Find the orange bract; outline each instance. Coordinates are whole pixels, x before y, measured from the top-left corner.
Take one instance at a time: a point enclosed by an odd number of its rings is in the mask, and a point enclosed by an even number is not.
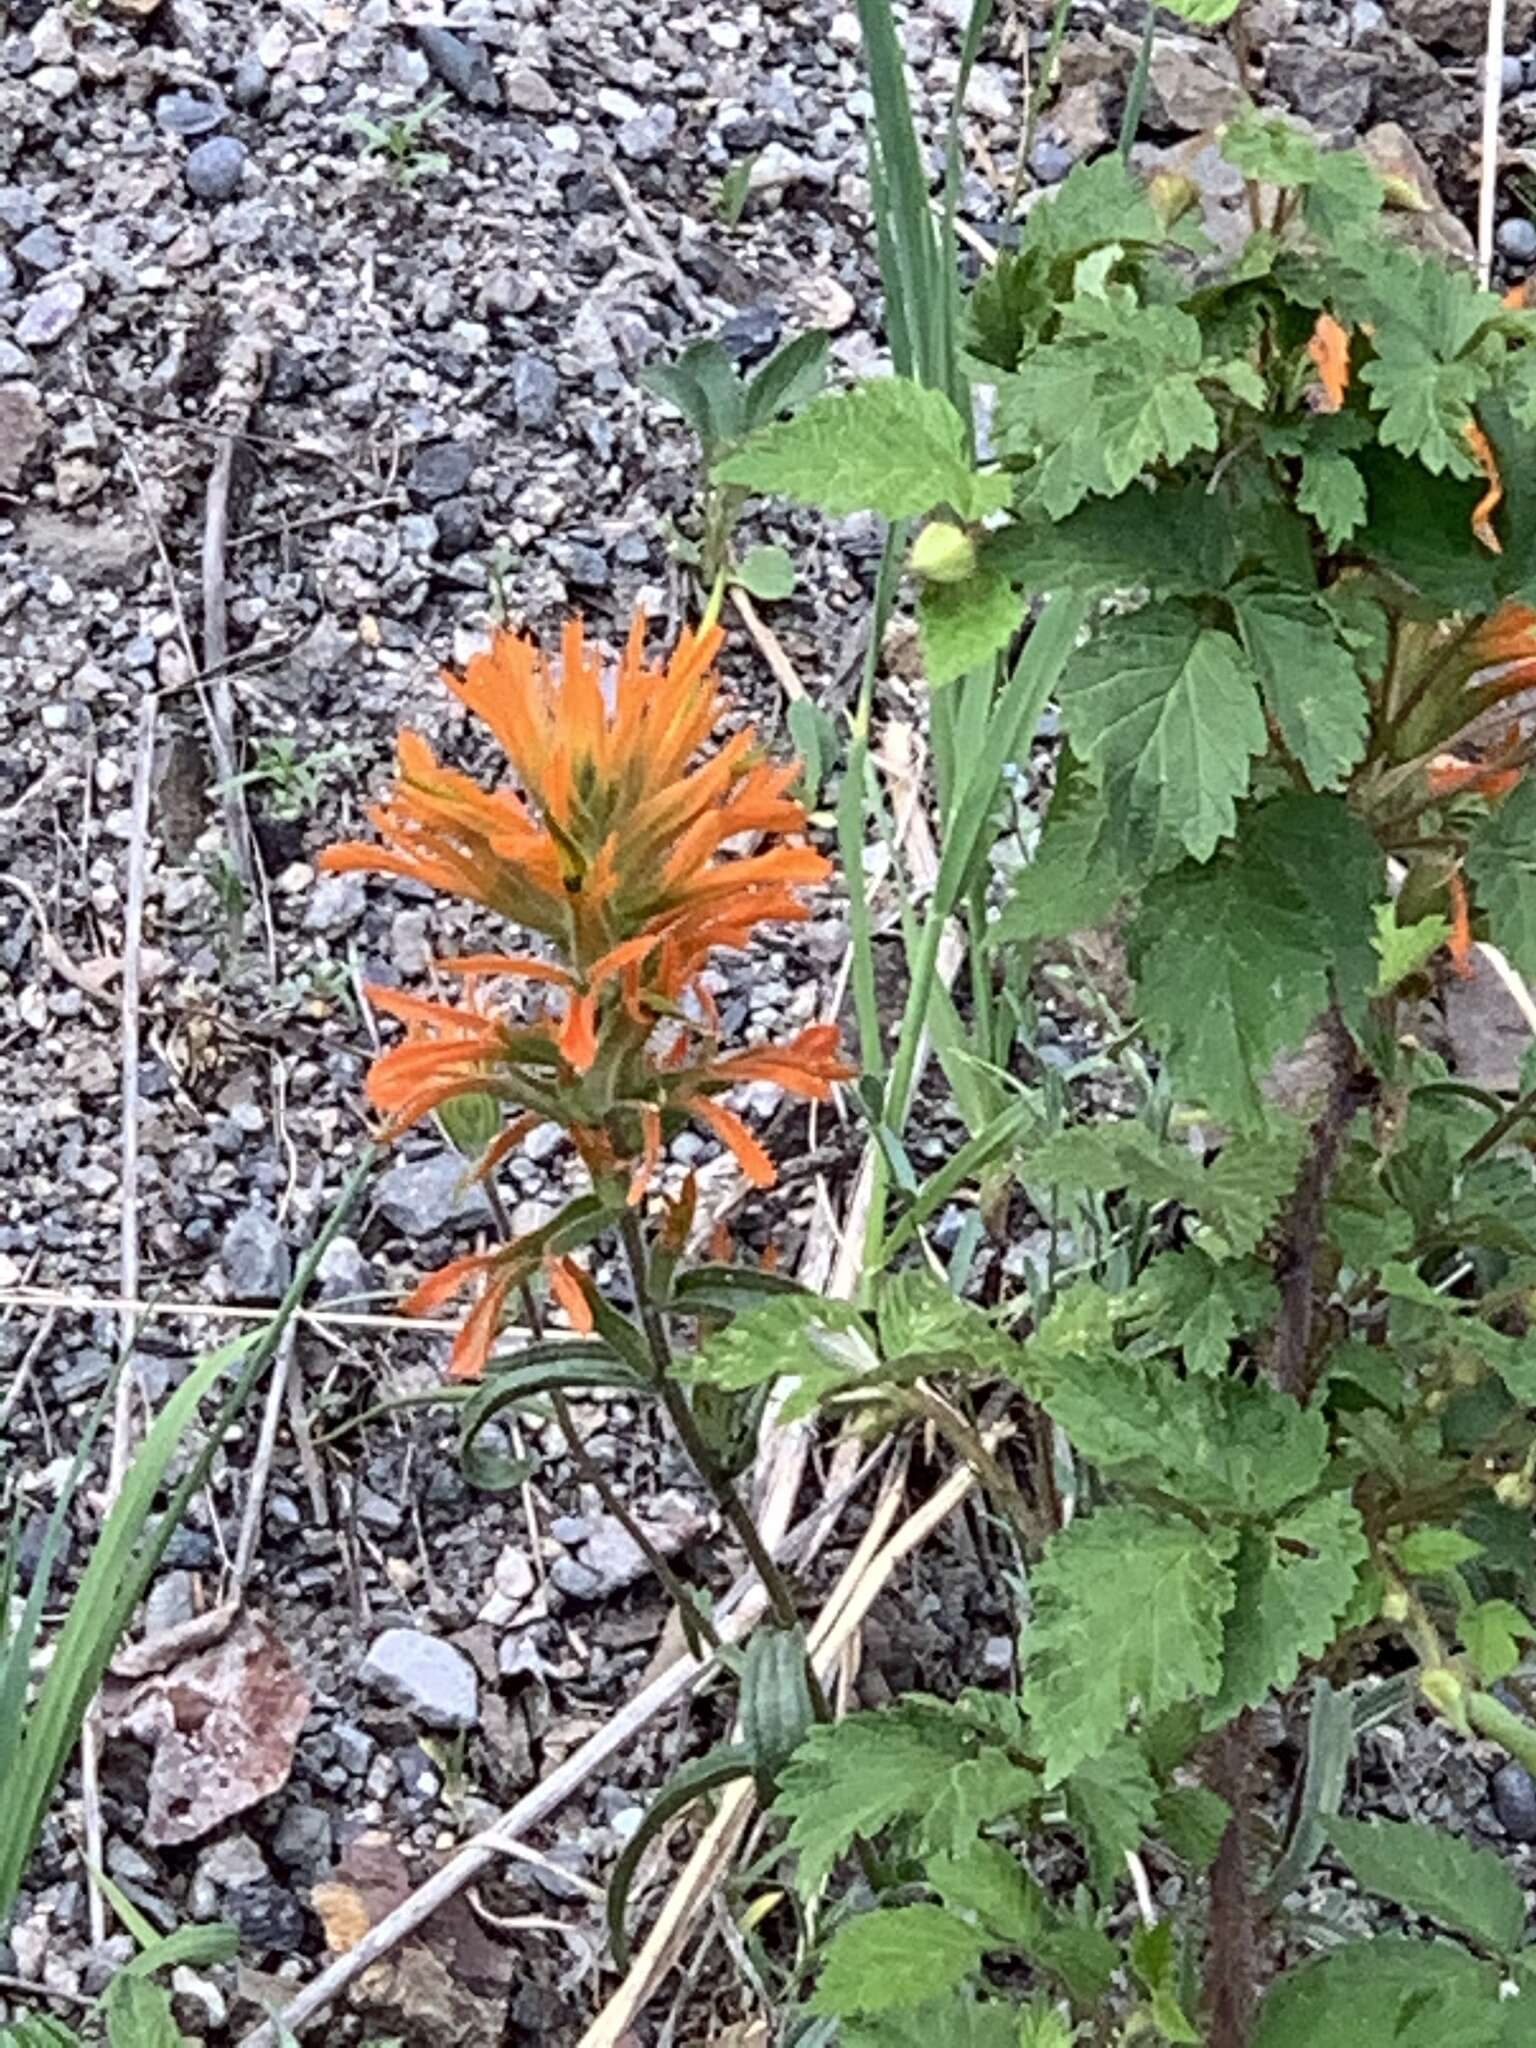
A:
[[[504,632],[447,687],[487,725],[507,755],[516,781],[492,792],[441,762],[418,734],[401,733],[397,785],[370,814],[382,843],[347,842],[322,856],[324,866],[398,874],[482,904],[546,938],[555,959],[492,950],[438,963],[465,983],[456,1003],[371,988],[374,1004],[406,1026],[407,1038],[375,1059],[367,1089],[393,1137],[460,1097],[491,1097],[512,1113],[466,1178],[488,1178],[536,1123],[558,1123],[596,1184],[596,1228],[647,1195],[667,1137],[693,1118],[713,1131],[757,1186],[773,1184],[774,1164],[746,1124],[717,1098],[740,1083],[766,1083],[819,1102],[851,1075],[832,1024],[810,1025],[785,1044],[725,1049],[704,969],[716,950],[745,948],[761,923],[807,917],[800,889],[825,879],[830,864],[809,845],[783,843],[806,829],[805,809],[790,793],[798,768],[765,761],[750,728],[705,751],[722,707],[712,667],[721,633],[686,634],[663,668],[646,664],[639,617],[611,678],[575,623],[566,627],[555,666],[529,641]],[[452,1262],[421,1282],[405,1307],[424,1312],[477,1281],[480,1291],[454,1346],[449,1373],[471,1379],[483,1372],[510,1293],[543,1267],[550,1289],[576,1328],[590,1327],[589,1283],[567,1259],[548,1256],[545,1231]],[[510,1008],[485,993],[488,978],[536,985]]]
[[[1350,332],[1326,312],[1319,314],[1308,347],[1308,354],[1317,370],[1323,390],[1323,399],[1318,409],[1332,414],[1342,410],[1350,379]]]
[[[566,626],[557,666],[529,639],[503,631],[446,686],[491,730],[509,759],[518,787],[490,793],[440,762],[418,734],[401,733],[397,787],[369,814],[384,844],[348,842],[321,855],[325,867],[396,873],[482,903],[545,935],[560,948],[578,985],[621,943],[691,925],[728,904],[739,927],[763,916],[804,916],[788,888],[825,879],[829,864],[811,848],[775,846],[733,859],[722,854],[727,842],[746,832],[774,840],[804,831],[805,810],[789,793],[798,770],[762,760],[751,727],[735,733],[710,759],[691,765],[722,711],[712,662],[723,636],[718,628],[684,636],[664,668],[646,664],[641,615],[631,629],[616,675],[609,679],[577,622]]]

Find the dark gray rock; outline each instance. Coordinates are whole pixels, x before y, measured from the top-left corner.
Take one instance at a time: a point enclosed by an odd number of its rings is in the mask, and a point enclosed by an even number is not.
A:
[[[256,1956],[290,1956],[302,1953],[309,1939],[310,1917],[298,1898],[279,1884],[270,1882],[228,1889],[223,1898],[224,1913],[240,1932],[242,1949]]]
[[[1501,89],[1504,96],[1509,97],[1519,93],[1523,89],[1525,82],[1525,66],[1521,57],[1505,55],[1502,62]]]
[[[219,135],[199,144],[187,157],[183,174],[188,190],[197,198],[215,203],[230,199],[241,185],[247,153],[244,145],[235,137]]]
[[[156,121],[163,130],[190,139],[211,134],[225,119],[227,110],[222,96],[215,87],[199,92],[184,87],[160,95],[155,102]]]
[[[1500,253],[1511,262],[1527,265],[1536,260],[1536,223],[1524,216],[1512,216],[1501,223],[1497,233],[1497,245]]]
[[[499,111],[504,103],[487,51],[482,44],[435,25],[418,24],[416,32],[419,45],[433,71],[452,91],[471,105]]]
[[[1361,52],[1336,50],[1323,44],[1299,43],[1280,45],[1266,52],[1266,84],[1297,113],[1334,136],[1354,133],[1368,124],[1378,62]]]
[[[393,1628],[385,1630],[372,1644],[359,1675],[364,1686],[392,1704],[404,1708],[429,1729],[453,1732],[473,1727],[478,1719],[478,1680],[474,1666],[464,1654],[445,1641],[415,1629]]]
[[[558,374],[552,365],[542,357],[529,351],[517,351],[508,363],[508,381],[516,416],[520,424],[533,429],[542,429],[552,424],[557,416],[560,387]]]
[[[381,1179],[376,1190],[377,1211],[393,1226],[408,1237],[428,1237],[452,1222],[489,1222],[491,1214],[483,1189],[478,1185],[464,1186],[465,1162],[456,1152],[445,1152],[422,1159],[398,1161]]]
[[[475,465],[475,453],[463,442],[449,440],[427,444],[418,450],[407,475],[407,487],[413,497],[421,502],[434,503],[458,496],[465,490]]]
[[[606,590],[611,584],[611,571],[606,557],[599,548],[585,542],[572,541],[556,552],[561,568],[570,582],[578,588],[593,590]]]
[[[253,1206],[241,1212],[226,1231],[220,1250],[220,1262],[231,1298],[248,1301],[274,1301],[280,1299],[291,1279],[292,1269],[290,1250],[274,1217],[264,1209]]]
[[[1510,1762],[1494,1773],[1491,1784],[1494,1809],[1507,1835],[1519,1842],[1536,1841],[1536,1780],[1518,1763]]]
[[[446,558],[455,558],[473,548],[481,538],[484,528],[483,518],[478,502],[471,497],[445,501],[436,508],[439,552]]]
[[[273,1853],[287,1869],[309,1882],[317,1878],[331,1862],[334,1851],[334,1832],[331,1815],[313,1805],[291,1806],[285,1813],[273,1838]]]
[[[30,37],[24,34],[17,34],[7,37],[0,49],[0,66],[9,76],[22,77],[31,71],[36,61],[35,47]]]
[[[1030,166],[1034,176],[1042,184],[1051,185],[1063,181],[1073,167],[1074,159],[1071,151],[1048,139],[1041,139],[1034,146],[1030,159]]]
[[[717,337],[721,346],[738,367],[763,359],[777,346],[783,331],[782,319],[776,308],[766,303],[757,303],[733,315],[722,324]]]

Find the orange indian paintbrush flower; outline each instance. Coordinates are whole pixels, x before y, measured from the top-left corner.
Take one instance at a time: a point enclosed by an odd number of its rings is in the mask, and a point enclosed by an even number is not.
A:
[[[491,729],[510,761],[516,783],[491,792],[439,761],[421,737],[401,734],[396,787],[370,814],[382,843],[348,842],[321,855],[322,866],[397,874],[484,905],[547,939],[555,959],[491,951],[439,963],[465,981],[458,1003],[370,989],[375,1005],[407,1026],[407,1039],[378,1056],[369,1074],[368,1092],[393,1137],[461,1096],[492,1097],[513,1112],[474,1170],[488,1176],[535,1123],[560,1124],[608,1201],[639,1203],[653,1177],[665,1138],[693,1117],[713,1130],[757,1186],[773,1183],[773,1163],[744,1123],[717,1098],[742,1082],[765,1082],[810,1100],[827,1100],[835,1083],[852,1077],[832,1025],[810,1025],[785,1044],[724,1049],[703,969],[717,950],[745,948],[760,924],[806,918],[801,888],[827,878],[829,862],[802,843],[806,812],[790,793],[798,768],[766,762],[750,727],[705,751],[722,706],[712,664],[721,632],[687,633],[664,667],[646,664],[639,617],[610,683],[576,623],[566,627],[556,667],[528,641],[504,632],[447,687]],[[449,1369],[459,1378],[483,1372],[509,1293],[542,1267],[557,1298],[579,1324],[587,1305],[578,1271],[539,1234],[452,1262],[422,1282],[406,1305],[421,1312],[478,1280],[483,1288],[461,1331]],[[531,1017],[492,1004],[484,989],[487,978],[527,981],[555,992],[556,1010]]]

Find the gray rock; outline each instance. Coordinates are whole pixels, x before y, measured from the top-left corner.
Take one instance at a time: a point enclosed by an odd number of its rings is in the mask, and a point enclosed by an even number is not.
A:
[[[478,503],[472,498],[456,498],[439,504],[436,510],[436,521],[438,529],[439,551],[444,558],[455,558],[474,547],[481,537],[484,529],[484,520]]]
[[[298,1898],[277,1883],[269,1882],[230,1889],[224,1896],[224,1913],[235,1925],[241,1937],[242,1949],[260,1958],[272,1955],[291,1956],[302,1952],[310,1935],[310,1917]]]
[[[1043,138],[1035,144],[1030,156],[1030,168],[1035,178],[1042,184],[1051,185],[1061,182],[1071,171],[1074,160],[1071,152],[1058,144]]]
[[[366,889],[362,875],[354,873],[324,873],[317,878],[307,902],[303,921],[305,930],[328,935],[343,933],[360,920],[366,909]]]
[[[1468,0],[1397,0],[1391,12],[1400,27],[1421,44],[1431,47],[1442,47],[1466,55],[1483,53],[1487,24],[1486,9],[1468,4]],[[1518,49],[1526,48],[1536,27],[1536,0],[1510,0],[1506,33],[1507,47]]]
[[[557,558],[568,580],[577,587],[589,590],[605,590],[611,586],[611,573],[607,559],[600,549],[588,543],[572,540],[557,550]]]
[[[443,1640],[411,1628],[386,1629],[372,1644],[360,1673],[362,1684],[392,1704],[403,1707],[427,1728],[452,1732],[474,1727],[478,1717],[478,1680],[474,1666],[464,1654]]]
[[[1298,43],[1278,46],[1266,52],[1265,67],[1266,84],[1302,116],[1333,135],[1353,134],[1367,124],[1378,67],[1376,61],[1362,52],[1333,49],[1321,44]]]
[[[26,303],[15,331],[17,342],[26,349],[52,346],[68,332],[83,311],[86,297],[84,285],[75,278],[62,278],[54,281],[32,295]]]
[[[734,314],[722,324],[717,337],[720,344],[738,367],[751,363],[765,356],[777,346],[784,326],[780,314],[772,304],[759,302]]]
[[[558,110],[558,97],[544,75],[529,63],[516,63],[506,72],[504,80],[506,102],[513,110],[534,115],[551,114]]]
[[[621,154],[636,162],[647,163],[659,160],[671,149],[676,134],[677,118],[675,110],[667,105],[659,105],[621,123],[616,134],[617,146]]]
[[[35,272],[49,273],[62,268],[68,259],[68,245],[55,227],[46,223],[29,231],[15,246],[15,256],[23,266]]]
[[[166,131],[190,139],[210,134],[221,125],[227,113],[222,95],[214,87],[200,93],[184,87],[160,95],[154,104],[157,123]]]
[[[331,1862],[334,1849],[334,1831],[330,1814],[314,1806],[293,1806],[286,1811],[273,1838],[273,1851],[278,1860],[290,1871],[307,1880],[316,1880]]]
[[[1520,57],[1507,55],[1502,59],[1501,88],[1503,96],[1510,97],[1522,91],[1525,83],[1525,65]]]
[[[13,490],[19,485],[25,467],[42,441],[47,429],[47,418],[36,387],[25,382],[0,386],[0,489]]]
[[[466,1163],[456,1152],[444,1152],[427,1158],[399,1161],[380,1179],[375,1196],[378,1212],[395,1228],[411,1238],[428,1237],[452,1222],[489,1222],[492,1212],[480,1185],[463,1186]]]
[[[291,1252],[274,1217],[264,1209],[251,1206],[240,1213],[226,1231],[220,1249],[220,1264],[232,1299],[250,1301],[274,1301],[280,1299],[292,1278]]]
[[[232,197],[241,184],[247,155],[245,146],[234,137],[219,135],[199,144],[189,155],[182,169],[188,190],[196,197],[209,202],[221,202]]]
[[[266,96],[269,89],[269,74],[259,55],[251,50],[240,59],[231,86],[231,98],[236,106],[246,110],[255,106]]]
[[[219,1889],[247,1887],[265,1882],[270,1874],[260,1850],[248,1834],[238,1833],[215,1843],[202,1852],[197,1863],[198,1873]]]
[[[41,222],[44,217],[43,207],[37,196],[30,188],[20,185],[0,185],[0,224],[14,234],[20,234]]]
[[[316,1272],[320,1301],[327,1302],[345,1300],[358,1301],[372,1292],[377,1284],[377,1275],[355,1240],[348,1236],[337,1236],[326,1248],[320,1259]]]
[[[461,37],[444,28],[428,24],[418,24],[416,32],[419,45],[433,71],[454,92],[469,104],[499,111],[504,103],[486,48],[477,41]]]
[[[1491,1784],[1493,1802],[1499,1821],[1512,1839],[1523,1842],[1536,1841],[1536,1782],[1525,1768],[1511,1761],[1494,1773]]]
[[[406,478],[408,491],[419,501],[435,503],[460,495],[466,488],[475,465],[475,453],[461,441],[449,440],[426,444],[417,451]]]
[[[532,429],[542,429],[552,424],[557,416],[560,382],[555,368],[542,357],[529,351],[518,351],[511,357],[508,367],[508,379],[518,422]]]
[[[9,76],[24,77],[33,67],[37,60],[35,45],[29,36],[20,33],[7,37],[0,49],[0,66]]]
[[[1529,264],[1536,259],[1536,222],[1521,216],[1512,216],[1501,223],[1497,233],[1497,245],[1501,254],[1512,263]]]

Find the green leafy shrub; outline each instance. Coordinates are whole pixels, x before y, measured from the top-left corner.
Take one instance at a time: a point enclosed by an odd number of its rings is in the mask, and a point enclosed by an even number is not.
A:
[[[1494,1692],[1534,1641],[1536,1179],[1524,1141],[1536,1089],[1510,1104],[1458,1080],[1424,1044],[1419,1016],[1439,959],[1463,971],[1479,938],[1536,974],[1536,796],[1510,700],[1536,680],[1536,317],[1399,239],[1376,173],[1280,121],[1247,114],[1222,143],[1247,182],[1256,225],[1235,255],[1213,249],[1176,185],[1143,186],[1115,159],[1075,171],[969,296],[963,364],[997,395],[985,453],[948,392],[900,376],[821,396],[716,461],[720,485],[923,524],[910,560],[929,682],[940,692],[1008,653],[1035,611],[1085,621],[1056,686],[1065,743],[1039,844],[987,939],[997,965],[1097,924],[1121,932],[1140,1033],[1161,1062],[1160,1113],[1081,1130],[1025,1115],[1008,1148],[1031,1191],[1137,1217],[1114,1262],[1090,1261],[1025,1323],[960,1305],[938,1280],[888,1275],[856,1317],[793,1299],[757,1309],[697,1353],[690,1375],[735,1390],[792,1370],[802,1395],[861,1418],[940,1414],[1013,1526],[1028,1579],[1019,1693],[909,1700],[812,1731],[777,1782],[800,1893],[821,1903],[798,2035],[857,2048],[1149,2040],[1301,2048],[1338,2040],[1512,2048],[1536,2027],[1536,1978],[1517,1884],[1494,1855],[1415,1824],[1339,1820],[1345,1759],[1381,1668],[1411,1668],[1413,1708],[1536,1765],[1536,1729]],[[1284,1902],[1323,1852],[1409,1921],[1403,1934],[1310,1949]],[[1256,1712],[1278,1709],[1309,1743],[1294,1814],[1277,1835],[1265,1815]],[[1012,1381],[1027,1482],[983,1435],[969,1389]],[[885,1249],[921,1236],[921,1196]],[[1160,1909],[1147,1871],[1180,1883]]]

